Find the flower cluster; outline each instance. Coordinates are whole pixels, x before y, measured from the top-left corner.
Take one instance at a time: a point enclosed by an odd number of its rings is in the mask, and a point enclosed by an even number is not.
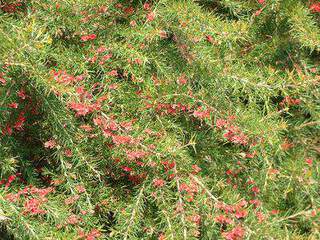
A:
[[[244,134],[238,126],[233,125],[231,121],[235,118],[232,115],[228,120],[222,119],[217,119],[216,123],[216,127],[219,129],[224,130],[224,132],[223,137],[230,142],[232,142],[232,143],[245,146],[248,145],[249,141],[248,136]]]

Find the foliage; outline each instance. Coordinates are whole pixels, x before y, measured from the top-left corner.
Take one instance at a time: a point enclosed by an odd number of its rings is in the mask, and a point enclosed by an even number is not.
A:
[[[156,0],[152,1],[126,0],[6,0],[0,2],[0,233],[6,239],[225,239],[319,239],[320,191],[319,187],[320,119],[319,60],[320,52],[320,3],[298,0]]]

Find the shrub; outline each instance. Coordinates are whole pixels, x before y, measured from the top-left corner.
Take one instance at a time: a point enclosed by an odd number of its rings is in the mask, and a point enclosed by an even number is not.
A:
[[[155,1],[94,0],[54,1],[17,0],[0,2],[0,126],[1,132],[0,147],[0,233],[7,239],[225,239],[318,239],[320,202],[319,189],[319,121],[320,117],[319,70],[320,33],[319,26],[319,3],[300,0],[197,0],[161,0]]]

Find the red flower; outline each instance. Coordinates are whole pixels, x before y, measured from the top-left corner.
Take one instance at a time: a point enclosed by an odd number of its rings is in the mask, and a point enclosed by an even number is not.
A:
[[[271,214],[274,215],[276,215],[280,213],[280,211],[278,210],[273,209],[272,211],[271,209]]]
[[[13,127],[18,130],[22,130],[22,128],[26,119],[24,116],[24,112],[21,112],[18,117]]]
[[[263,8],[260,9],[255,12],[255,16],[259,16],[262,12]]]
[[[121,168],[126,172],[131,172],[132,170],[133,169],[127,166],[122,166]]]
[[[12,175],[8,177],[7,182],[5,186],[5,188],[6,190],[9,186],[10,188],[11,183],[16,179],[16,175]]]
[[[265,2],[265,0],[258,0],[259,5],[260,4],[264,4]]]
[[[320,3],[315,3],[311,5],[310,5],[309,9],[314,13],[320,13]]]
[[[281,149],[285,151],[286,151],[294,147],[294,144],[287,141],[289,140],[285,139],[285,142],[281,144]]]
[[[134,13],[134,8],[132,7],[128,7],[124,9],[124,11],[126,14],[130,14],[129,15]]]
[[[253,192],[256,194],[260,193],[260,189],[256,186],[252,187],[251,191],[252,189],[252,193]]]
[[[34,215],[41,214],[45,214],[46,212],[47,211],[43,210],[40,208],[42,204],[46,201],[48,200],[46,199],[37,199],[33,198],[31,199],[26,201],[24,205],[24,212],[22,213],[27,214]]]
[[[19,90],[17,93],[17,94],[23,101],[27,96],[24,90]]]
[[[161,233],[158,238],[158,240],[166,240],[166,238],[164,234],[162,233]]]
[[[238,127],[231,125],[225,130],[227,130],[223,135],[223,137],[227,139],[227,140],[236,144],[245,145],[249,144],[248,143],[248,141],[247,137]]]
[[[84,75],[74,76],[70,74],[69,74],[65,71],[60,70],[56,71],[57,70],[52,70],[51,73],[53,76],[53,78],[56,82],[65,84],[67,85],[71,83],[82,81],[85,77]],[[76,89],[77,93],[81,93],[85,92],[83,86],[82,88],[81,86]]]
[[[312,166],[313,162],[313,160],[309,158],[304,161],[310,166]]]
[[[18,103],[14,102],[9,104],[8,103],[8,107],[16,109],[18,108]]]
[[[190,220],[196,224],[199,225],[201,221],[201,216],[197,214],[193,214],[195,215],[190,216]]]
[[[83,41],[87,41],[96,39],[97,35],[96,37],[96,34],[88,34],[90,35],[85,35],[81,37],[82,42]]]
[[[256,155],[256,151],[252,152],[254,153],[246,153],[245,157],[251,159],[255,157]]]
[[[276,169],[271,169],[267,172],[270,174],[279,174],[280,171]]]
[[[211,35],[207,35],[206,38],[207,41],[211,43],[215,42],[214,41],[213,37]]]
[[[2,128],[2,134],[4,135],[8,134],[9,136],[12,135],[12,131],[13,132],[11,127],[7,124],[3,130]]]

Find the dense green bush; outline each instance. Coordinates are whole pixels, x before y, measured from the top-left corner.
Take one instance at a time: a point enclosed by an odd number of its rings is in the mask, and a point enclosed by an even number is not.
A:
[[[320,3],[301,0],[162,0],[154,1],[128,0],[0,0],[0,239],[156,239],[160,240],[183,239],[320,239],[320,170],[319,165],[320,143],[320,65]]]

